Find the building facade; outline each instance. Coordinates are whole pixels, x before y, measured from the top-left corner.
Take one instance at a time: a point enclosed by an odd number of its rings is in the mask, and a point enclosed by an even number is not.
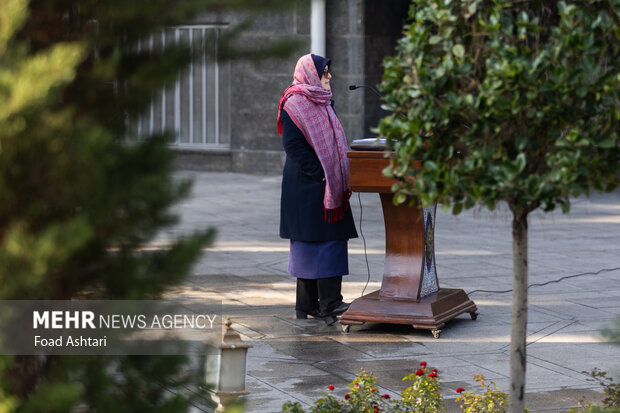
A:
[[[296,61],[302,55],[310,52],[316,41],[317,6],[324,7],[323,22],[325,55],[333,60],[329,70],[333,73],[332,88],[336,110],[349,140],[367,137],[383,115],[378,97],[367,89],[349,90],[349,85],[376,85],[381,81],[383,57],[393,54],[407,16],[410,0],[298,0],[294,9],[251,16],[239,13],[204,13],[189,25],[171,29],[152,40],[148,47],[155,47],[162,42],[183,40],[198,49],[189,68],[179,76],[177,83],[157,97],[150,111],[138,124],[138,129],[153,131],[166,127],[176,131],[176,138],[170,143],[177,153],[176,166],[181,169],[270,174],[281,172],[285,157],[280,138],[276,130],[277,105],[283,90],[291,84]],[[267,44],[284,36],[299,39],[303,47],[286,59],[218,61],[218,41],[246,18],[253,22],[251,27],[243,31],[238,40],[245,48]]]

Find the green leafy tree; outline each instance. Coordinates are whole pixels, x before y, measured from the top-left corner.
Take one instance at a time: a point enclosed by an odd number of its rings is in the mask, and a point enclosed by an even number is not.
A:
[[[381,86],[386,108],[394,113],[380,121],[379,130],[395,156],[389,174],[397,179],[395,202],[419,199],[426,205],[438,202],[455,214],[481,203],[493,210],[499,202],[505,202],[512,213],[513,262],[513,291],[511,355],[510,412],[523,412],[525,381],[528,263],[528,214],[539,208],[549,212],[559,206],[566,213],[569,209],[571,196],[614,190],[619,183],[620,153],[619,125],[620,121],[620,0],[595,0],[547,2],[536,0],[512,1],[488,0],[419,0],[410,7],[410,20],[397,47],[397,55],[384,61],[385,72]],[[420,168],[411,162],[421,160]]]
[[[170,286],[182,281],[205,245],[214,237],[214,230],[202,230],[173,243],[166,250],[145,252],[139,249],[161,229],[177,221],[168,208],[188,193],[191,183],[174,181],[171,175],[172,154],[167,145],[169,134],[161,133],[127,146],[127,119],[137,118],[148,106],[152,96],[171,81],[190,60],[190,49],[183,44],[171,45],[152,53],[136,50],[137,41],[165,27],[189,23],[198,11],[228,9],[272,9],[288,2],[271,0],[255,1],[191,0],[172,2],[161,0],[104,1],[42,0],[3,0],[0,6],[0,299],[71,299],[85,296],[98,299],[155,299]],[[65,412],[74,410],[98,412],[185,412],[191,399],[181,392],[165,392],[162,388],[179,389],[192,378],[184,372],[185,357],[58,357],[4,356],[0,358],[0,412]],[[272,56],[290,52],[291,44],[285,41],[266,46],[262,51]],[[251,55],[257,51],[233,47],[233,35],[225,56]]]

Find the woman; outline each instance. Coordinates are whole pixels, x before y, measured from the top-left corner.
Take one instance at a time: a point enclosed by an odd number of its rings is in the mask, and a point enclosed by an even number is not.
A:
[[[348,259],[347,242],[349,238],[356,238],[357,234],[348,201],[350,196],[348,160],[346,154],[348,148],[345,133],[334,111],[330,83],[332,76],[329,71],[330,59],[308,53],[297,61],[293,84],[285,90],[280,100],[277,123],[278,131],[282,136],[286,157],[283,173],[281,202],[280,237],[291,239],[288,272],[297,278],[296,309],[297,318],[305,318],[309,315],[323,319],[329,326],[336,321],[336,316],[345,312],[349,306],[342,301],[341,288],[342,276],[348,274]]]

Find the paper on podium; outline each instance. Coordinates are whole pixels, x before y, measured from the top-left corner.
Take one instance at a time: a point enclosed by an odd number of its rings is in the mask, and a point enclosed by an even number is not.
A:
[[[386,148],[386,139],[378,138],[367,138],[361,139],[353,140],[350,146],[352,150],[378,151],[384,151]]]

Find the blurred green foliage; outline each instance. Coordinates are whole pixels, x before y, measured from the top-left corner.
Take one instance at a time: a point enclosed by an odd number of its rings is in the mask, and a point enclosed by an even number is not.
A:
[[[168,248],[152,252],[141,249],[157,233],[178,220],[168,209],[189,192],[190,182],[172,179],[172,153],[167,146],[168,134],[157,135],[126,145],[127,119],[135,118],[145,110],[154,95],[177,75],[190,60],[189,47],[179,43],[151,53],[137,51],[136,42],[165,27],[190,23],[197,12],[237,10],[243,13],[291,6],[290,0],[241,1],[203,0],[166,1],[160,0],[30,0],[3,0],[0,10],[0,299],[68,299],[86,297],[93,299],[154,299],[171,286],[180,283],[216,232],[212,229],[203,229],[173,242]],[[180,390],[194,378],[185,369],[186,357],[58,357],[4,356],[0,358],[0,412],[65,412],[74,410],[94,412],[175,412],[188,410],[192,397]],[[284,39],[259,50],[263,57],[286,54],[298,44]],[[235,36],[228,36],[225,57],[230,58],[245,54],[243,47],[234,46]]]
[[[617,345],[620,345],[620,316],[617,316],[612,325],[609,327],[603,330],[603,335],[611,342]]]

